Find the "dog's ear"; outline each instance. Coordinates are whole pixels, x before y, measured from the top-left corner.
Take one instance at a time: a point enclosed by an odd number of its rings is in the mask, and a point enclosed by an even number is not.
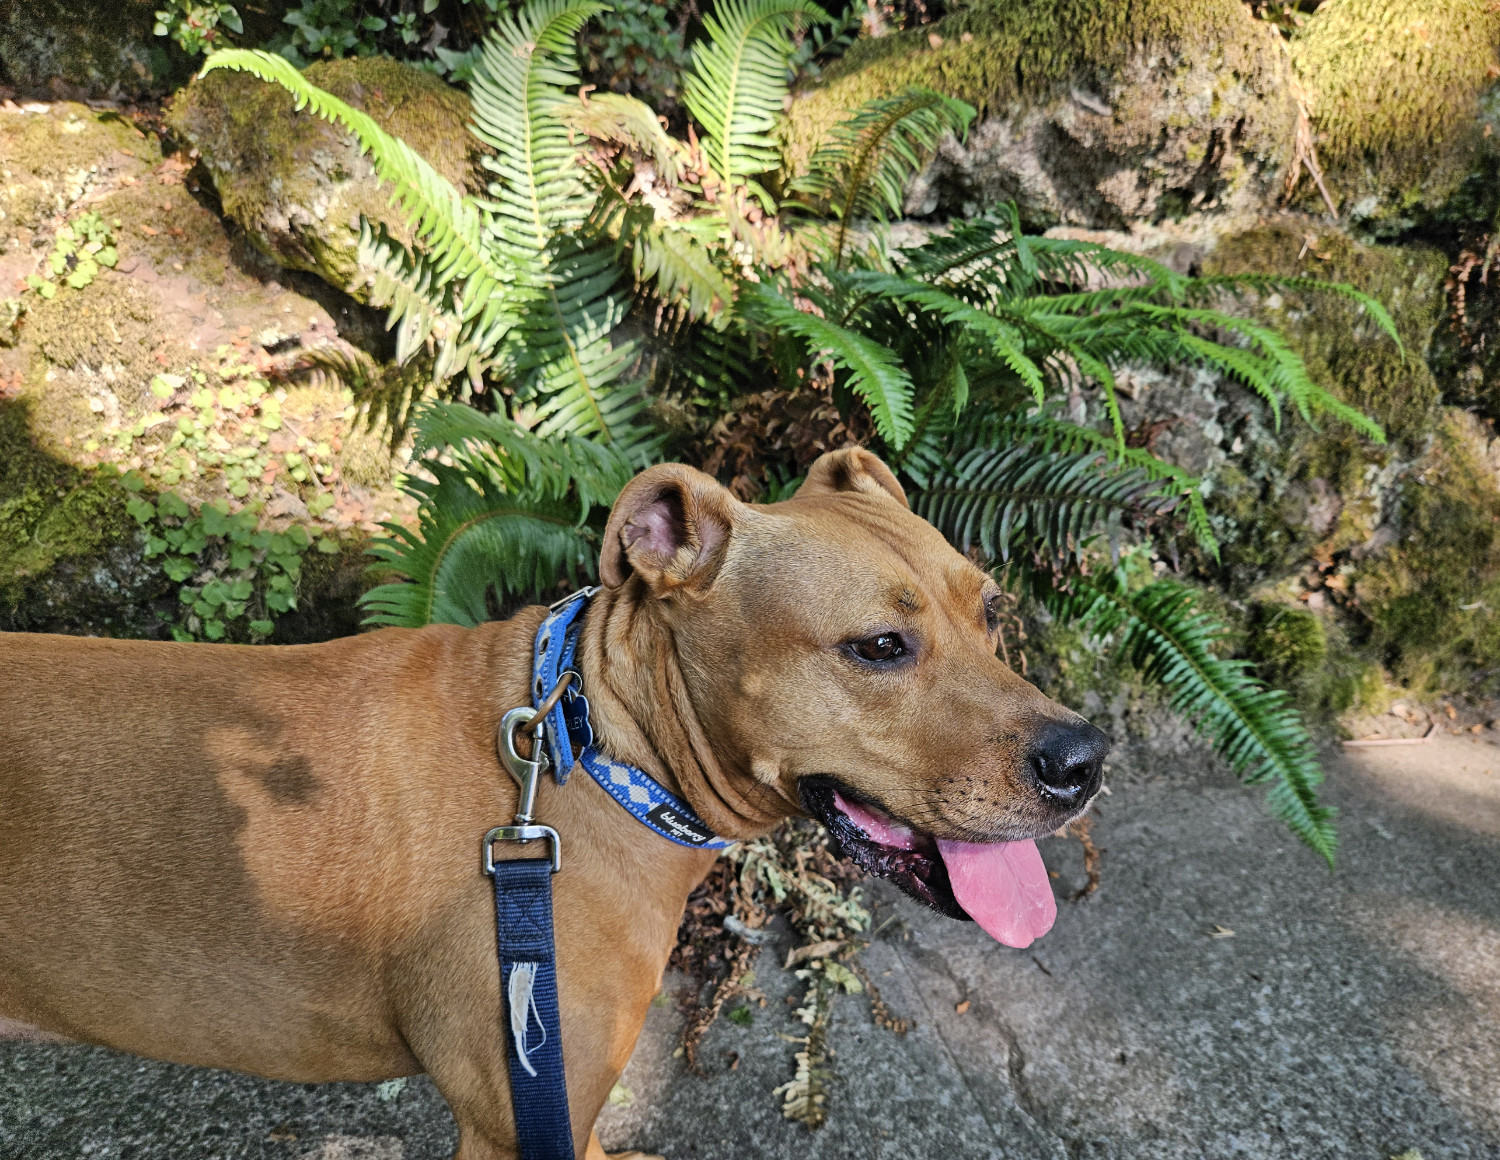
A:
[[[739,501],[712,477],[682,464],[664,464],[651,467],[631,480],[619,494],[607,523],[600,558],[600,578],[610,588],[621,586],[632,572],[640,575],[657,594],[676,589],[704,590],[711,585],[722,564]]]
[[[822,493],[859,492],[878,497],[891,497],[905,507],[909,506],[904,490],[890,469],[874,454],[862,448],[855,447],[823,454],[810,467],[806,479],[796,493],[798,497]]]

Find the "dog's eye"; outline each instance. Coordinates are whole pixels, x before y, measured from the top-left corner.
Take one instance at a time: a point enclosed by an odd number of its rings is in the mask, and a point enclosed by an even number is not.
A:
[[[866,661],[877,662],[893,660],[905,654],[906,648],[900,636],[892,633],[883,633],[854,642],[849,646],[857,656]]]

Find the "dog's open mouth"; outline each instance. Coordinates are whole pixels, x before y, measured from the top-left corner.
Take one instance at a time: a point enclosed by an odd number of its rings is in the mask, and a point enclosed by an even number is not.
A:
[[[875,808],[853,800],[848,790],[827,777],[802,778],[799,788],[804,807],[824,822],[840,851],[866,871],[889,879],[914,898],[950,917],[974,920],[999,943],[1022,948],[1049,931],[1056,917],[1056,904],[1046,870],[1033,840],[981,844],[944,840],[903,825]]]

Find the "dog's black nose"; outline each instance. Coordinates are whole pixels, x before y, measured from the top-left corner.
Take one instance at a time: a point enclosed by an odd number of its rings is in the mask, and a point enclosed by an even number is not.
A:
[[[1100,730],[1085,722],[1067,723],[1056,722],[1046,726],[1034,739],[1031,761],[1034,774],[1044,795],[1062,805],[1070,806],[1082,803],[1096,793],[1101,783],[1103,760],[1110,748],[1110,741]]]

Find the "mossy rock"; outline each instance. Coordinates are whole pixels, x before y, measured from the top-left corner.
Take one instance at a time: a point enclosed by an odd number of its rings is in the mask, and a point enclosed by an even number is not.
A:
[[[1368,246],[1314,221],[1278,223],[1223,239],[1203,265],[1208,274],[1261,273],[1349,284],[1381,301],[1395,320],[1405,351],[1389,341],[1361,304],[1326,292],[1283,293],[1261,300],[1262,314],[1288,333],[1315,381],[1378,420],[1391,440],[1414,452],[1434,429],[1441,391],[1425,361],[1436,327],[1444,318],[1447,259],[1437,250],[1423,246]]]
[[[0,7],[0,81],[22,97],[122,98],[133,99],[161,96],[189,77],[193,62],[167,38],[153,35],[158,0],[14,0]]]
[[[193,146],[212,176],[225,213],[263,253],[284,267],[315,273],[336,288],[367,301],[370,272],[359,265],[357,250],[360,215],[385,224],[396,237],[409,238],[400,212],[390,205],[391,187],[378,185],[371,162],[362,154],[352,135],[306,111],[294,112],[292,97],[279,87],[240,73],[217,71],[193,82],[173,100],[166,118],[171,130]],[[469,98],[431,74],[383,57],[318,62],[306,69],[306,79],[372,116],[385,130],[404,140],[448,179],[463,188],[471,187],[476,140],[467,130]]]
[[[982,116],[964,147],[951,142],[907,202],[911,213],[954,213],[1006,199],[1017,199],[1030,223],[1119,227],[1180,217],[1195,211],[1258,210],[1274,199],[1295,138],[1296,112],[1288,60],[1274,33],[1237,0],[983,0],[931,26],[858,42],[828,73],[825,84],[793,101],[786,133],[794,168],[800,168],[831,127],[866,100],[915,84],[931,87],[979,107]]]
[[[1394,520],[1398,532],[1389,548],[1361,562],[1353,577],[1353,597],[1359,610],[1371,623],[1372,642],[1392,672],[1408,686],[1433,694],[1465,686],[1477,669],[1492,674],[1500,664],[1500,446],[1493,441],[1493,431],[1465,411],[1445,408],[1431,449],[1406,480]]]
[[[1327,635],[1319,617],[1305,607],[1276,603],[1268,603],[1255,607],[1247,637],[1246,650],[1263,675],[1277,684],[1286,685],[1310,674],[1323,663],[1328,653]]]
[[[1345,211],[1364,219],[1403,218],[1425,207],[1430,210],[1455,195],[1468,176],[1493,160],[1492,141],[1481,118],[1480,97],[1500,75],[1500,8],[1488,0],[1325,0],[1290,43],[1294,66],[1309,100],[1319,153],[1333,193]]]
[[[170,586],[160,572],[142,559],[140,532],[125,510],[126,495],[113,472],[82,471],[36,446],[31,409],[24,401],[0,401],[0,631],[62,631],[121,636],[160,636],[165,623],[155,604],[170,596]]]
[[[1439,388],[1423,358],[1444,315],[1446,258],[1428,247],[1365,246],[1317,221],[1290,219],[1227,237],[1200,260],[1207,275],[1259,273],[1350,284],[1378,298],[1393,315],[1403,346],[1397,346],[1358,302],[1328,291],[1280,290],[1239,304],[1285,334],[1319,386],[1377,419],[1389,437],[1384,445],[1331,418],[1309,423],[1290,408],[1278,418],[1252,392],[1204,369],[1182,368],[1152,372],[1130,368],[1121,380],[1136,396],[1122,404],[1127,428],[1140,433],[1158,453],[1207,479],[1209,508],[1221,542],[1221,559],[1195,558],[1194,569],[1239,596],[1375,542],[1412,464],[1424,454],[1442,413]]]

